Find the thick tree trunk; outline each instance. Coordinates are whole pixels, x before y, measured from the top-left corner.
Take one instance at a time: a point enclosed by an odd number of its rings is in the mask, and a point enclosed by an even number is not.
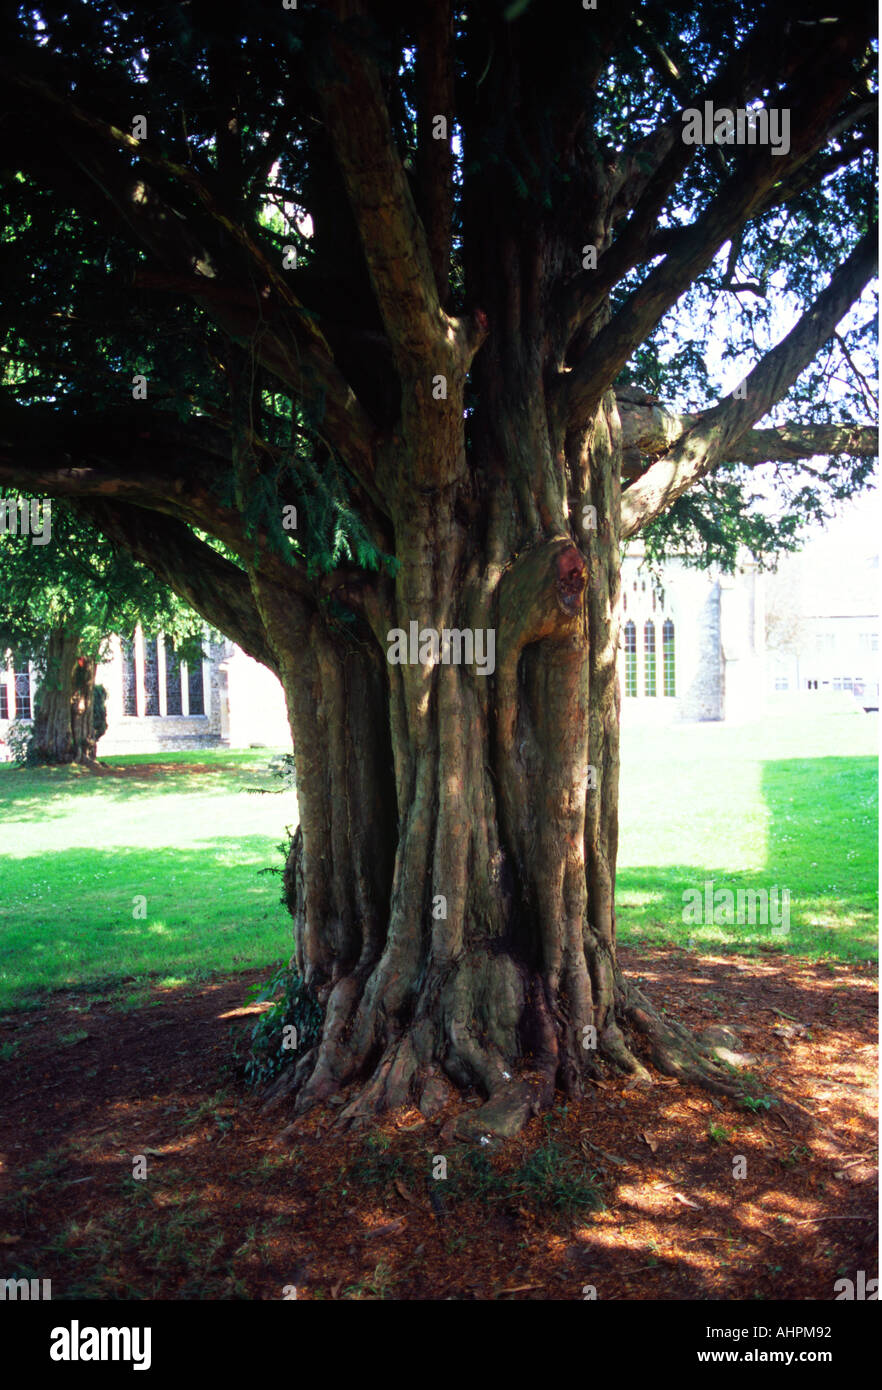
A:
[[[279,1094],[294,1091],[297,1111],[346,1092],[339,1123],[358,1124],[387,1109],[413,1104],[434,1115],[456,1088],[477,1088],[485,1103],[456,1120],[461,1137],[514,1133],[559,1090],[578,1096],[588,1078],[611,1068],[650,1079],[634,1041],[635,1029],[647,1035],[650,1056],[663,1070],[731,1090],[728,1076],[701,1057],[685,1031],[668,1026],[623,979],[616,958],[614,899],[618,788],[618,416],[610,393],[589,435],[554,454],[545,435],[550,483],[590,499],[602,521],[576,541],[569,527],[518,545],[517,493],[524,477],[512,465],[485,504],[476,507],[468,472],[458,487],[403,495],[396,530],[397,580],[346,595],[360,613],[360,629],[345,631],[306,600],[253,571],[253,589],[285,686],[294,743],[301,822],[290,851],[285,880],[300,971],[326,1011],[321,1042],[299,1060]],[[424,629],[494,632],[495,671],[437,661],[390,663],[391,631],[408,633],[414,620]],[[520,394],[505,419],[512,453],[534,472],[528,444],[536,435]]]
[[[594,408],[581,403],[577,430],[561,397],[570,333],[560,320],[558,289],[573,269],[573,232],[515,193],[494,153],[468,187],[462,208],[471,317],[445,320],[433,299],[428,269],[406,256],[407,216],[395,223],[390,184],[360,173],[356,138],[343,171],[364,223],[368,265],[384,309],[401,386],[400,416],[373,444],[372,483],[385,500],[396,579],[342,579],[334,594],[357,621],[335,624],[331,605],[281,586],[266,562],[249,570],[253,593],[286,693],[294,746],[301,820],[285,873],[299,968],[325,1011],[322,1035],[285,1082],[299,1112],[333,1097],[343,1127],[410,1103],[434,1115],[457,1088],[477,1088],[485,1104],[457,1117],[461,1137],[514,1133],[559,1090],[579,1096],[587,1080],[610,1069],[650,1080],[645,1062],[732,1093],[731,1077],[680,1028],[664,1021],[621,974],[616,954],[615,873],[618,827],[619,721],[618,676],[622,429],[611,381]],[[442,660],[430,644],[400,662],[393,635],[411,630],[483,636],[487,667]],[[599,164],[596,188],[574,183],[574,220],[593,207],[584,235],[601,250],[609,237],[609,185]],[[503,63],[494,65],[475,102],[486,105],[489,128],[517,93]],[[252,485],[246,392],[242,388],[235,460],[242,506]],[[610,319],[605,301],[583,325],[575,349],[582,353]],[[390,220],[401,244],[377,253]],[[332,91],[326,119],[342,128]]]
[[[68,628],[58,628],[51,632],[48,640],[42,678],[35,698],[34,727],[30,755],[37,763],[62,764],[74,761],[75,751],[71,715],[73,693],[74,671],[80,640],[80,632]]]

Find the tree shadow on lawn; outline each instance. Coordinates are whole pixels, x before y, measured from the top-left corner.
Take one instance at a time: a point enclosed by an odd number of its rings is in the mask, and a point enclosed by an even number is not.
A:
[[[712,950],[783,950],[815,957],[830,956],[857,961],[877,959],[878,890],[878,764],[870,757],[786,759],[762,764],[760,793],[766,816],[764,867],[755,869],[677,864],[659,866],[623,865],[617,873],[617,905],[621,939],[632,945],[661,942]],[[713,898],[728,889],[734,896],[729,916],[726,897]]]
[[[629,867],[617,874],[617,921],[619,942],[650,952],[658,946],[673,945],[697,951],[776,954],[782,952],[814,958],[834,958],[858,963],[877,960],[878,915],[873,884],[862,876],[836,888],[813,873],[812,881],[788,871],[732,871],[722,867],[697,868],[693,865],[674,865],[648,869]],[[683,921],[686,904],[698,900],[683,893],[698,893],[704,903],[705,883],[711,884],[710,893],[730,889],[736,921],[729,923],[720,907],[716,923]],[[756,890],[779,890],[770,902],[780,916],[781,889],[789,887],[789,927],[775,932],[772,922],[750,921]]]
[[[283,791],[282,782],[269,766],[271,754],[255,765],[235,763],[229,765],[164,762],[159,754],[154,763],[122,766],[101,766],[98,771],[74,766],[31,769],[0,765],[0,814],[4,821],[38,822],[62,818],[70,814],[69,798],[75,797],[84,814],[113,809],[113,805],[147,797],[156,799],[170,792],[175,795],[225,796],[253,791],[268,794]]]

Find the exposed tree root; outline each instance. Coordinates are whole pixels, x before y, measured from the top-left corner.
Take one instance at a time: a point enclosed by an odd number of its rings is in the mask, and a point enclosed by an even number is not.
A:
[[[298,1116],[329,1099],[339,1106],[334,1127],[345,1131],[366,1128],[391,1111],[416,1106],[427,1120],[436,1117],[461,1090],[476,1086],[486,1097],[480,1108],[464,1110],[452,1121],[451,1135],[472,1142],[515,1136],[532,1117],[550,1107],[564,1077],[573,1078],[572,1066],[564,1067],[556,1049],[507,1062],[500,1048],[467,1032],[446,1041],[446,1050],[433,1056],[436,1034],[420,1019],[388,1043],[374,1064],[354,1074],[346,1042],[346,1027],[357,1007],[357,987],[351,977],[332,991],[324,1039],[267,1092],[265,1110],[273,1110],[293,1099]],[[615,1073],[634,1076],[640,1084],[652,1085],[653,1075],[627,1040],[632,1030],[646,1040],[650,1064],[663,1074],[731,1098],[744,1091],[734,1074],[679,1022],[662,1018],[636,986],[621,983],[617,1021],[607,1026],[598,1037],[596,1050],[586,1054],[577,1083],[564,1086],[564,1093],[582,1095],[585,1077]]]
[[[663,1020],[642,993],[635,986],[628,986],[626,993],[627,1018],[634,1027],[648,1039],[651,1061],[663,1074],[694,1083],[714,1092],[734,1097],[742,1093],[743,1088],[732,1076],[730,1070],[710,1054],[682,1024],[672,1020]]]

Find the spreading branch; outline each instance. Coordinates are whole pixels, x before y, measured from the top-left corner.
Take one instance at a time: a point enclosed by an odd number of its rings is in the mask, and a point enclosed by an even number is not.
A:
[[[229,465],[230,441],[211,421],[195,418],[184,424],[171,415],[140,404],[109,410],[95,416],[63,415],[42,407],[13,407],[5,399],[0,417],[0,483],[38,495],[67,497],[100,497],[168,513],[211,533],[236,553],[249,549],[240,513],[220,500],[216,487],[219,460]]]
[[[276,659],[269,645],[253,597],[247,573],[198,538],[183,522],[129,505],[94,499],[78,498],[72,502],[73,510],[94,524],[100,531],[146,566],[213,626],[237,643],[246,653],[278,674]]]
[[[734,236],[769,191],[790,174],[824,143],[830,124],[853,80],[851,59],[865,36],[858,25],[841,25],[821,56],[816,53],[800,75],[799,100],[792,100],[791,143],[788,153],[775,155],[767,148],[756,147],[712,200],[703,214],[682,234],[661,265],[653,270],[597,335],[574,368],[559,375],[556,390],[556,408],[562,421],[575,428],[591,419],[607,386],[680,296],[709,265],[721,247]]]
[[[3,65],[0,70],[21,92],[28,109],[59,133],[52,137],[100,191],[139,245],[148,249],[168,274],[165,282],[151,269],[140,273],[135,282],[187,294],[232,339],[249,347],[256,359],[291,392],[322,411],[321,430],[376,503],[383,505],[374,483],[376,427],[334,361],[334,355],[313,314],[306,310],[251,236],[227,218],[193,172],[157,156],[138,140],[53,92],[47,84]],[[132,166],[132,160],[161,172],[194,197],[236,248],[234,256],[223,258],[195,229],[190,218],[173,206]],[[52,178],[53,169],[40,165],[41,176]]]
[[[738,441],[738,462],[749,467],[767,463],[790,463],[813,457],[846,454],[856,457],[875,457],[878,452],[878,432],[874,426],[845,423],[808,425],[790,423],[772,428],[748,430]],[[684,435],[699,426],[707,412],[689,414],[674,411],[659,402],[635,400],[631,387],[615,393],[622,431],[623,459],[623,475],[626,479],[641,476]]]
[[[629,220],[612,245],[604,252],[595,270],[581,273],[563,287],[559,295],[559,311],[563,325],[563,340],[567,343],[623,276],[640,263],[669,249],[658,244],[657,222],[668,199],[699,147],[688,145],[682,140],[683,110],[692,107],[701,109],[707,100],[717,107],[739,106],[761,94],[772,78],[778,84],[789,79],[804,60],[804,51],[791,44],[782,53],[773,38],[781,22],[775,16],[752,31],[726,66],[690,98],[677,91],[684,108],[645,138],[618,163],[620,187],[613,205],[614,223],[630,212]],[[676,238],[691,229],[668,229]],[[727,167],[718,146],[713,148],[721,160],[724,173]]]
[[[792,331],[756,365],[743,382],[743,395],[727,397],[720,405],[705,413],[699,423],[680,436],[670,449],[625,491],[622,500],[622,537],[632,535],[655,518],[717,464],[735,458],[743,437],[783,396],[834,333],[837,326],[877,270],[877,232],[874,226],[861,240],[833,276],[830,283],[800,319]],[[776,431],[757,431],[762,436],[772,436]]]
[[[361,238],[376,299],[400,374],[406,382],[431,363],[455,362],[466,366],[486,331],[474,321],[450,318],[441,307],[431,247],[396,146],[377,66],[367,52],[360,13],[352,17],[353,5],[340,0],[334,6],[338,22],[329,39],[333,68],[316,76],[317,93]],[[440,70],[435,81],[448,81]]]

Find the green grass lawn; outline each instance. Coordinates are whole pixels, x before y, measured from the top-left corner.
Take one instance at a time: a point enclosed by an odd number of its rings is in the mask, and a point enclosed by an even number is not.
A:
[[[290,919],[280,902],[281,878],[259,870],[283,865],[277,848],[298,816],[294,792],[263,796],[246,790],[250,785],[278,789],[283,784],[267,771],[272,752],[203,751],[107,758],[108,766],[134,769],[151,762],[181,764],[180,772],[118,778],[95,776],[78,768],[20,769],[0,763],[0,1008],[27,1003],[41,987],[132,983],[127,1002],[136,1006],[143,993],[135,986],[149,974],[167,983],[197,980],[210,972],[252,968],[277,961],[291,952]],[[187,772],[187,764],[210,765],[209,772]]]
[[[878,779],[876,718],[859,711],[813,714],[775,713],[761,723],[737,726],[714,723],[685,725],[664,730],[624,726],[622,738],[621,810],[617,894],[620,941],[633,945],[661,942],[750,952],[776,946],[795,954],[851,960],[877,959]],[[765,925],[685,925],[683,891],[702,888],[707,879],[717,888],[790,890],[789,934],[779,942]]]
[[[297,817],[295,794],[255,795],[248,786],[280,787],[266,769],[270,752],[201,751],[108,759],[112,767],[181,763],[180,772],[99,778],[75,768],[23,770],[0,764],[0,1008],[28,1006],[44,987],[107,986],[123,1006],[141,1002],[147,976],[168,984],[204,978],[212,972],[270,966],[291,952],[290,921],[279,901],[280,878],[260,870],[282,865],[277,846]],[[876,957],[877,809],[876,720],[858,712],[795,718],[779,714],[752,726],[692,725],[659,730],[626,726],[623,732],[618,902],[620,939],[630,945],[666,943],[748,951],[776,946],[798,954],[856,960]],[[717,888],[790,889],[790,935],[776,942],[768,926],[691,925],[683,922],[684,890],[702,888],[707,879]],[[211,766],[209,772],[186,771],[194,763]]]

